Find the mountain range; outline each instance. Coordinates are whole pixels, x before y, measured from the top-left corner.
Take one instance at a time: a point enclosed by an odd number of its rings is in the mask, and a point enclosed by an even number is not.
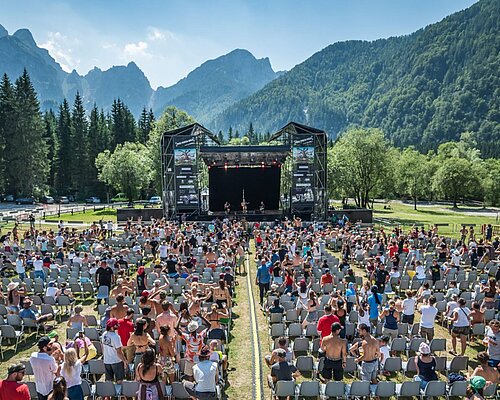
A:
[[[71,101],[77,90],[82,94],[87,110],[95,103],[108,111],[114,99],[120,98],[137,117],[143,107],[152,108],[157,117],[166,106],[173,105],[186,111],[201,123],[215,131],[232,129],[246,132],[251,122],[257,132],[273,132],[291,120],[326,130],[334,138],[351,126],[379,127],[392,143],[401,147],[412,145],[423,151],[436,148],[439,143],[458,139],[468,130],[483,156],[500,156],[500,2],[496,0],[481,0],[470,7],[406,36],[370,41],[349,41],[335,43],[316,53],[287,72],[274,72],[268,58],[258,60],[248,51],[238,49],[216,59],[205,62],[173,86],[153,90],[146,76],[135,63],[113,67],[105,71],[95,68],[82,77],[75,71],[67,74],[45,49],[39,48],[28,30],[22,29],[11,35],[0,25],[0,73],[6,72],[13,80],[27,68],[44,109],[56,107],[65,96]]]
[[[274,72],[268,58],[258,60],[249,51],[237,49],[216,59],[207,61],[189,73],[187,77],[170,87],[159,87],[155,92],[141,69],[133,62],[125,66],[114,66],[104,71],[96,67],[83,76],[74,70],[70,73],[65,72],[61,67],[50,55],[46,49],[38,47],[30,31],[22,28],[10,36],[6,29],[0,25],[0,74],[5,73],[13,80],[20,76],[25,67],[38,94],[42,109],[56,109],[65,97],[71,102],[77,91],[82,95],[86,109],[90,110],[94,103],[108,112],[114,100],[120,98],[137,118],[144,107],[152,109],[158,117],[167,106],[173,105],[184,110],[200,121],[206,121],[226,108],[260,89],[281,74]]]

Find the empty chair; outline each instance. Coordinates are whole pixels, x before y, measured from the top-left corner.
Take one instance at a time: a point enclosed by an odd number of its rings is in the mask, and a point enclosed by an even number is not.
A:
[[[403,362],[402,365],[402,369],[403,369],[405,373],[416,373],[417,370],[416,369],[415,357],[410,357],[407,362]]]
[[[115,386],[113,382],[109,381],[97,381],[95,387],[95,396],[98,397],[112,397],[116,396]]]
[[[299,370],[301,374],[305,376],[312,375],[314,371],[314,361],[312,356],[298,356],[296,360],[295,367],[296,365],[297,370]]]
[[[495,397],[496,396],[497,388],[497,384],[489,384],[491,385],[486,385],[484,389],[483,390],[483,394],[485,398],[491,397]]]
[[[287,323],[298,322],[298,317],[297,310],[295,309],[289,309],[291,310],[286,310],[285,320]]]
[[[305,336],[310,337],[315,337],[319,336],[318,333],[316,324],[308,324],[306,327]]]
[[[445,396],[446,394],[446,382],[442,381],[430,381],[425,388],[424,392],[423,393],[423,397],[436,397]]]
[[[282,323],[275,323],[277,324],[272,324],[270,330],[270,334],[272,338],[277,338],[275,337],[283,336],[285,333],[285,325]]]
[[[97,359],[99,360],[89,360],[88,362],[89,370],[89,374],[93,375],[94,379],[95,382],[96,380],[96,375],[101,375],[105,374],[105,368],[104,363],[102,359]]]
[[[385,398],[385,397],[389,398],[396,395],[396,383],[391,381],[381,381],[377,384],[376,389],[374,395],[378,397],[380,397]]]
[[[38,395],[36,390],[36,386],[35,382],[23,382],[27,384],[29,391],[31,400],[34,400],[38,398]]]
[[[304,337],[299,337],[294,340],[292,347],[293,351],[297,357],[298,353],[305,353],[307,354],[309,350],[309,339]]]
[[[390,347],[391,352],[397,352],[395,353],[405,352],[406,350],[406,339],[404,338],[394,338],[390,346]]]
[[[1,335],[2,339],[6,339],[15,341],[15,350],[13,351],[17,352],[17,348],[19,343],[22,339],[24,334],[24,330],[15,330],[14,326],[6,325],[2,325],[1,327],[0,325]]]
[[[293,339],[294,338],[302,336],[302,325],[299,323],[291,323],[288,329],[288,336]]]
[[[448,392],[448,396],[465,397],[466,395],[466,391],[468,383],[467,381],[454,381],[449,388]]]
[[[479,324],[475,324],[472,326],[472,330],[471,334],[475,336],[484,336],[485,334],[485,324],[481,323],[477,323]]]
[[[349,389],[349,396],[351,397],[355,397],[370,396],[370,382],[366,381],[353,381]]]
[[[306,398],[313,397],[318,398],[320,394],[320,388],[319,381],[305,381],[300,384],[299,389],[298,397],[301,398]]]
[[[92,341],[98,341],[100,340],[100,336],[98,331],[96,328],[92,327],[85,327],[84,330],[85,336],[89,338]]]
[[[450,372],[455,372],[466,371],[468,367],[468,357],[464,356],[454,356],[452,360],[447,363],[447,370]]]
[[[431,340],[429,344],[431,352],[434,353],[438,351],[446,351],[446,339],[442,338],[435,338]]]
[[[98,301],[103,300],[107,301],[109,297],[109,287],[107,286],[101,286],[98,288],[98,292],[96,298]]]
[[[273,396],[280,397],[290,397],[295,396],[295,382],[293,381],[277,381],[272,392]],[[173,396],[177,398],[175,395]]]
[[[282,313],[272,312],[274,313],[270,313],[269,319],[269,323],[273,324],[276,323],[281,323],[283,319],[283,315]]]
[[[420,395],[420,382],[416,381],[406,381],[401,384],[397,384],[396,387],[396,392],[398,396],[399,397],[415,397]]]
[[[345,383],[343,382],[337,382],[331,381],[326,384],[323,395],[328,398],[340,397],[344,397],[345,395]]]
[[[385,360],[384,369],[389,372],[400,372],[402,369],[402,361],[400,357],[390,357]]]
[[[356,374],[357,370],[356,358],[348,356],[346,359],[346,365],[344,369],[344,372],[347,373],[352,373]]]

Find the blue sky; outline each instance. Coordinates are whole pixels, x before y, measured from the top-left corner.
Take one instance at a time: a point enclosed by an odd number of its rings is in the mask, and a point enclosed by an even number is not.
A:
[[[250,51],[258,58],[269,57],[274,70],[288,70],[331,43],[352,39],[370,40],[411,33],[456,11],[469,7],[476,0],[247,0],[152,0],[142,1],[122,0],[118,1],[78,0],[69,1],[39,0],[8,1],[0,0],[0,23],[11,33],[20,28],[28,28],[39,45],[48,49],[52,56],[68,71],[75,69],[83,75],[95,66],[105,69],[135,61],[149,79],[153,87],[172,85],[204,61],[215,58],[236,48],[243,48]]]

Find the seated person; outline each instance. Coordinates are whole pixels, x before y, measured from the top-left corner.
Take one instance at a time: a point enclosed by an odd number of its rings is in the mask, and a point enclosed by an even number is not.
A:
[[[53,320],[54,316],[52,314],[38,315],[38,313],[34,310],[31,307],[33,303],[32,303],[31,299],[27,298],[25,298],[23,302],[23,308],[19,311],[19,316],[24,319],[25,318],[29,319],[34,320],[37,324],[47,322],[45,321]]]
[[[285,310],[283,306],[281,305],[280,304],[280,300],[278,299],[274,299],[272,307],[269,307],[269,313],[279,313],[284,314]]]
[[[266,355],[265,357],[265,361],[269,368],[270,367],[276,363],[277,361],[278,363],[278,358],[277,354],[278,350],[284,350],[286,354],[284,359],[288,362],[292,362],[293,358],[293,353],[291,349],[288,345],[288,339],[283,336],[282,336],[278,338],[278,347],[272,351],[271,355]]]
[[[276,352],[277,360],[278,361],[271,366],[271,373],[268,377],[268,382],[271,388],[278,381],[291,381],[300,376],[300,372],[297,369],[293,364],[286,361],[286,351],[282,349],[278,349]]]
[[[475,376],[481,376],[486,380],[488,385],[491,384],[500,384],[500,373],[497,368],[493,367],[488,364],[490,359],[486,352],[481,352],[477,354],[477,359],[480,365],[475,368],[473,372],[469,375],[469,379]]]

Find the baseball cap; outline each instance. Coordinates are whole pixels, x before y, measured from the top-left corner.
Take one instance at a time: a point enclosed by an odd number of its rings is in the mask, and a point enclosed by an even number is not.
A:
[[[47,346],[50,342],[51,341],[49,337],[45,336],[42,336],[38,341],[37,345],[39,349],[43,349],[43,347]]]
[[[475,390],[478,390],[484,388],[486,385],[486,381],[484,377],[480,376],[475,376],[471,378],[469,382],[471,387]]]
[[[119,326],[119,323],[117,319],[115,318],[111,318],[107,321],[106,326],[106,328],[113,328]]]
[[[26,370],[26,368],[24,364],[14,364],[9,367],[7,372],[8,374],[9,375],[13,373],[20,372]]]

